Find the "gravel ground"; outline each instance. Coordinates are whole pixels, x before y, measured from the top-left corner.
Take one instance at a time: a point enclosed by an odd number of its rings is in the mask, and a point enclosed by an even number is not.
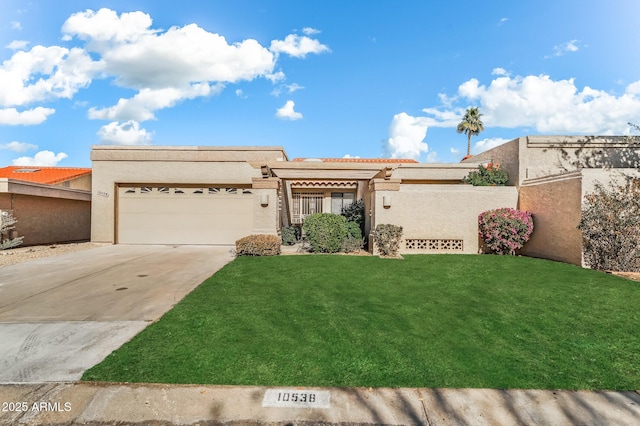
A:
[[[71,243],[39,246],[21,247],[0,251],[0,267],[8,266],[36,259],[42,258],[99,247],[101,244],[86,242],[82,243]]]

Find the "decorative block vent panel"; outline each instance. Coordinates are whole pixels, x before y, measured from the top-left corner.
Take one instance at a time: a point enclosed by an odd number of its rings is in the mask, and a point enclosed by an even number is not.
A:
[[[405,239],[405,248],[408,250],[420,250],[443,251],[463,251],[463,239]]]

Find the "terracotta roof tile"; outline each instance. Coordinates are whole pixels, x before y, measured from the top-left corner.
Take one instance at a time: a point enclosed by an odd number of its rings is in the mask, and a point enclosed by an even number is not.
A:
[[[343,162],[366,163],[390,163],[394,164],[403,163],[418,163],[418,161],[411,159],[403,159],[381,158],[319,158],[315,159],[303,158],[295,158],[291,161],[298,162],[302,162],[306,160],[320,160],[323,162]]]
[[[0,169],[0,178],[6,178],[50,185],[74,179],[91,173],[91,168],[75,168],[53,167],[23,166],[9,166]]]

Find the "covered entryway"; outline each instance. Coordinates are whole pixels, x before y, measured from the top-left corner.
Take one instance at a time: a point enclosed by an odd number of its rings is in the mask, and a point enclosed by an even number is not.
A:
[[[234,244],[236,240],[250,234],[253,227],[253,194],[250,188],[213,186],[203,187],[151,186],[119,186],[118,191],[117,216],[117,243],[126,244]]]

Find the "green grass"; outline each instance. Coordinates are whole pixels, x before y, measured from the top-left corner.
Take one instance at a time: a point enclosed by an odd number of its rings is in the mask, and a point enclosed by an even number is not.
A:
[[[640,390],[640,283],[569,265],[531,258],[482,255],[412,255],[402,260],[368,257],[316,255],[237,259],[206,281],[158,321],[83,375],[83,380],[208,384],[284,386],[354,386],[584,389]]]

